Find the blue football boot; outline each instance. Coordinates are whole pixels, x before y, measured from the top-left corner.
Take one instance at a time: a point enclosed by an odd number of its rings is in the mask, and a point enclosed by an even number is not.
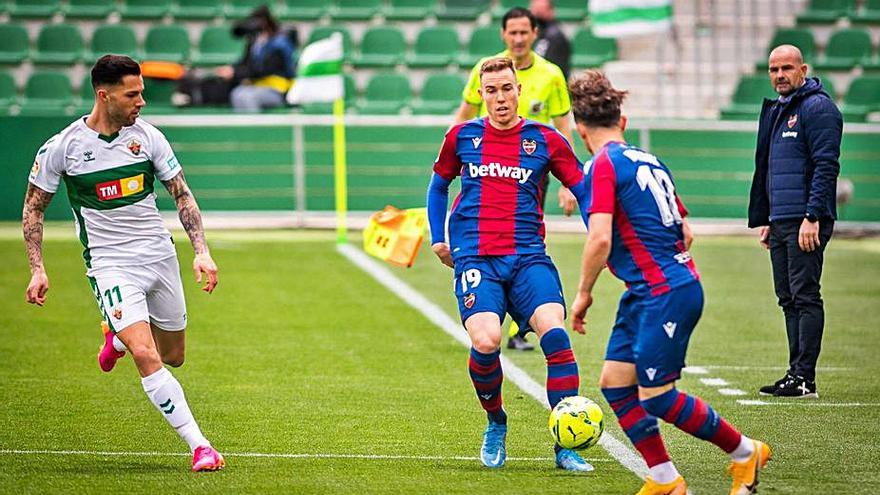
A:
[[[490,421],[486,429],[480,454],[481,461],[486,467],[493,468],[499,468],[503,466],[506,458],[506,449],[505,444],[507,429],[507,425],[496,423]]]
[[[556,454],[556,463],[557,467],[568,471],[577,472],[586,472],[593,471],[594,467],[582,459],[578,453],[569,449],[559,449]]]

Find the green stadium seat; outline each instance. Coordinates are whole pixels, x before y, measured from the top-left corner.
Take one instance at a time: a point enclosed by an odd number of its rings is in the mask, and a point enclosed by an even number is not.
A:
[[[819,73],[814,74],[810,74],[809,77],[818,77],[822,85],[825,90],[832,98],[836,100],[838,96],[832,78],[826,75]]]
[[[501,0],[492,10],[492,15],[493,21],[497,21],[503,18],[504,14],[512,8],[517,6],[524,7],[528,7],[529,2],[521,0]]]
[[[16,18],[51,18],[57,12],[61,11],[60,0],[13,0],[8,3],[8,11],[11,17]]]
[[[361,50],[354,58],[353,62],[356,67],[386,67],[396,65],[403,61],[403,56],[406,49],[406,42],[401,31],[395,27],[375,27],[366,32],[361,42]]]
[[[284,20],[311,21],[320,19],[327,11],[327,2],[324,0],[286,0],[286,8],[280,12],[280,17]]]
[[[828,24],[835,23],[840,17],[845,17],[852,14],[854,10],[854,0],[810,0],[809,5],[806,10],[797,16],[797,22],[802,23]]]
[[[175,18],[184,19],[200,19],[198,20],[211,19],[224,14],[223,3],[213,0],[178,0],[172,9],[172,13]]]
[[[199,43],[198,53],[194,55],[192,61],[193,65],[198,67],[215,66],[233,64],[241,58],[243,53],[245,44],[243,39],[232,37],[231,28],[227,26],[212,26],[206,28],[202,31]]]
[[[851,18],[851,22],[857,24],[880,25],[880,0],[864,0],[862,9],[857,12],[856,15]]]
[[[751,75],[742,77],[739,82],[734,94],[730,105],[721,111],[721,115],[723,119],[735,120],[753,120],[757,122],[763,102],[763,98],[775,98],[778,96],[773,89],[768,76],[764,75]]]
[[[347,27],[340,25],[330,25],[328,26],[323,26],[315,27],[310,34],[308,39],[307,44],[326,38],[338,31],[343,37],[343,48],[346,58],[352,57],[352,43],[351,34]]]
[[[865,122],[867,114],[876,111],[880,111],[880,76],[862,76],[852,81],[850,85],[841,108],[845,122]]]
[[[91,84],[91,75],[87,72],[84,76],[78,91],[78,100],[75,107],[75,113],[78,115],[83,115],[91,112],[94,104],[94,90]]]
[[[439,20],[456,21],[474,21],[484,12],[489,10],[489,0],[441,0],[435,11],[436,15]]]
[[[554,2],[556,18],[558,21],[571,22],[581,22],[588,17],[587,6],[588,8],[588,0],[557,0]]]
[[[124,24],[109,24],[97,27],[93,33],[89,52],[86,57],[89,62],[93,62],[102,56],[109,53],[126,55],[140,61],[142,55],[138,49],[135,32],[132,28]]]
[[[387,20],[407,20],[414,21],[421,20],[435,12],[437,4],[437,0],[390,0],[384,11],[384,15]]]
[[[155,25],[148,32],[144,44],[144,60],[166,61],[180,63],[187,61],[189,57],[190,43],[186,28],[180,25]]]
[[[29,49],[29,43],[28,32],[24,26],[16,24],[5,24],[0,24],[0,39],[4,40],[0,48],[0,64],[18,64],[27,58]]]
[[[72,102],[72,92],[70,80],[66,74],[61,72],[40,71],[32,74],[26,84],[21,110],[22,114],[54,115],[67,113],[66,109]]]
[[[783,44],[790,44],[798,47],[801,51],[806,63],[811,63],[814,59],[816,51],[816,46],[812,31],[806,28],[781,28],[776,31],[773,38],[768,45],[766,52],[768,56],[772,49]],[[756,63],[756,70],[762,72],[768,71],[768,60],[766,56],[764,59]]]
[[[469,69],[473,67],[481,58],[493,55],[504,50],[505,46],[500,36],[500,29],[497,25],[479,27],[473,30],[467,46],[467,51],[460,54],[458,60],[460,67]]]
[[[617,46],[616,41],[612,38],[601,38],[594,36],[589,28],[583,28],[578,31],[572,41],[572,65],[575,67],[582,67],[587,68],[594,67],[598,67],[607,62],[617,58]]]
[[[343,74],[345,96],[344,97],[345,105],[346,109],[354,107],[356,103],[358,94],[357,93],[356,83],[351,75],[347,73]],[[331,114],[333,110],[333,103],[311,103],[302,105],[302,112],[309,114]]]
[[[254,9],[263,5],[267,5],[274,16],[279,9],[277,7],[273,2],[265,0],[229,0],[225,12],[226,17],[232,19],[243,19],[249,16],[249,15]]]
[[[64,10],[66,18],[81,18],[100,19],[105,18],[116,10],[116,2],[113,0],[67,0],[67,6]]]
[[[7,115],[12,106],[16,104],[17,100],[17,89],[13,76],[7,72],[0,72],[0,115]]]
[[[45,24],[39,32],[35,51],[30,59],[36,64],[45,64],[68,65],[74,64],[83,57],[84,43],[78,26],[74,24]]]
[[[429,76],[422,87],[420,98],[413,102],[412,107],[413,114],[451,115],[460,104],[462,91],[465,82],[460,75],[447,73],[436,73]]]
[[[358,106],[359,113],[368,115],[373,114],[398,114],[406,105],[411,95],[411,91],[408,78],[402,74],[390,73],[378,73],[371,78],[367,86],[364,99]]]
[[[342,21],[365,20],[371,19],[382,10],[383,0],[336,0],[329,8],[329,13],[334,20]]]
[[[411,67],[443,67],[453,62],[453,57],[460,51],[457,31],[449,26],[436,26],[423,29],[418,35],[413,52],[407,58],[407,64]]]
[[[143,19],[154,20],[162,18],[171,11],[171,0],[123,0],[120,10],[122,17],[128,19]]]
[[[824,56],[819,58],[815,64],[815,69],[826,71],[840,70],[844,71],[849,70],[860,64],[869,62],[871,53],[871,37],[867,30],[853,28],[851,29],[842,29],[835,32],[831,37],[826,48]]]
[[[171,101],[171,97],[177,88],[177,82],[172,80],[159,79],[153,78],[144,78],[144,98],[148,104],[143,108],[150,113],[166,113],[173,109]]]

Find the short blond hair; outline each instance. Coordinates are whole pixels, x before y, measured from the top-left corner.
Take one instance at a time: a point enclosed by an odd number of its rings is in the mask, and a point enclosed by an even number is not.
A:
[[[516,75],[513,60],[507,57],[492,57],[483,62],[480,67],[480,79],[484,73],[492,73],[501,72],[505,70],[509,70],[513,72],[514,76]]]

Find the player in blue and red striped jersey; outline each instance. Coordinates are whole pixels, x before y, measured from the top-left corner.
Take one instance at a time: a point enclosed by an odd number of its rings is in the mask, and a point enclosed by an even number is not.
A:
[[[577,196],[585,194],[584,176],[580,165],[567,140],[550,126],[520,118],[516,113],[520,89],[511,59],[496,57],[483,62],[480,71],[480,93],[488,108],[489,117],[467,121],[452,127],[447,133],[436,162],[428,193],[428,209],[433,249],[443,263],[453,268],[455,291],[463,324],[471,339],[469,371],[480,402],[489,419],[481,450],[481,461],[488,467],[502,467],[506,454],[507,415],[502,406],[501,387],[503,376],[500,360],[501,322],[508,311],[521,327],[528,325],[537,333],[547,364],[547,399],[553,407],[564,397],[578,394],[579,382],[578,369],[564,325],[566,308],[556,267],[545,253],[543,214],[541,207],[542,185],[550,171]],[[593,468],[573,451],[555,446],[557,467],[573,471],[588,471]],[[454,202],[449,219],[450,241],[446,241],[445,231],[449,183],[460,175],[462,181],[461,192]]]
[[[686,483],[671,462],[658,430],[657,417],[690,434],[713,443],[731,455],[732,495],[755,493],[758,473],[770,458],[769,446],[740,434],[702,399],[676,390],[675,383],[681,373],[690,336],[702,313],[703,293],[698,272],[688,251],[692,238],[685,217],[687,212],[676,193],[669,169],[656,157],[623,141],[626,121],[619,108],[627,92],[615,89],[601,71],[587,71],[570,83],[577,132],[595,158],[585,167],[588,235],[583,254],[581,278],[571,317],[573,329],[583,335],[585,315],[592,302],[591,291],[604,265],[628,286],[621,299],[616,321],[610,337],[600,381],[602,391],[619,420],[620,425],[648,465],[650,473],[638,495],[685,495]]]

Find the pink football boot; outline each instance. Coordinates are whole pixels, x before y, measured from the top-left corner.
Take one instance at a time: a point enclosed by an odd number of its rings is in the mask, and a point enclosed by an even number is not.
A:
[[[111,371],[115,367],[117,360],[126,355],[125,351],[116,351],[113,345],[113,340],[114,334],[110,329],[108,324],[102,321],[101,328],[104,335],[104,343],[99,352],[98,357],[99,365],[102,371],[107,372]]]
[[[193,454],[192,469],[193,472],[208,471],[216,471],[222,469],[225,465],[225,461],[220,453],[216,451],[212,446],[209,445],[197,447]]]

